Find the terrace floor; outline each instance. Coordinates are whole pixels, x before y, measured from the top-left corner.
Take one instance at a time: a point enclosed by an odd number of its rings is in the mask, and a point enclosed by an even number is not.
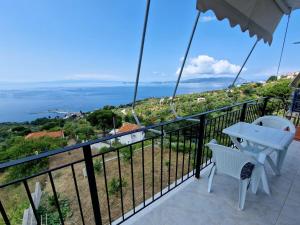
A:
[[[287,156],[283,166],[281,176],[274,176],[268,165],[266,166],[271,192],[271,196],[266,195],[261,189],[255,196],[250,190],[248,192],[244,211],[237,210],[238,194],[238,181],[229,177],[222,175],[216,175],[214,180],[212,193],[207,193],[207,187],[209,168],[202,172],[201,179],[197,180],[192,178],[174,190],[164,196],[128,220],[123,224],[146,225],[199,225],[203,224],[214,225],[300,225],[300,142],[294,141],[289,148]]]

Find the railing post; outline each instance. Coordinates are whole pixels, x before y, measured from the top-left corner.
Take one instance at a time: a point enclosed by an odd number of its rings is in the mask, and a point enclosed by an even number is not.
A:
[[[10,225],[11,224],[6,213],[1,201],[0,202],[0,211],[3,219],[6,225]]]
[[[86,168],[86,170],[88,181],[90,194],[93,210],[95,222],[96,225],[102,225],[100,207],[97,189],[95,176],[93,162],[92,157],[91,146],[89,145],[85,145],[87,146],[83,146],[83,151]]]
[[[264,116],[266,113],[266,109],[269,98],[267,96],[264,100],[263,105],[261,111],[261,116]]]
[[[200,177],[201,162],[202,156],[202,151],[204,140],[204,135],[205,125],[206,115],[204,114],[200,116],[200,122],[198,132],[198,142],[196,158],[196,169],[195,176],[198,180]]]
[[[240,121],[243,122],[245,121],[246,117],[247,103],[244,103],[242,107],[241,116],[240,117]]]

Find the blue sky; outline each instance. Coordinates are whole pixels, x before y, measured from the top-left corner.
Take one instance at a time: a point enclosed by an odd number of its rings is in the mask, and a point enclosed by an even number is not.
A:
[[[89,1],[69,0],[16,0],[0,2],[0,82],[27,82],[65,80],[116,80],[133,81],[135,78],[146,0],[117,1],[113,0]],[[140,81],[165,80],[175,80],[180,61],[184,53],[196,14],[195,0],[152,0],[142,68]],[[206,75],[206,71],[211,76],[230,75],[234,74],[243,61],[256,39],[250,38],[248,33],[242,33],[238,27],[231,28],[227,20],[218,22],[211,11],[202,15],[189,56],[188,65],[193,61],[202,65],[217,66],[208,72],[202,68],[201,76],[190,67],[190,71],[186,71],[184,78],[192,78]],[[260,42],[241,76],[250,80],[258,80],[275,73],[279,57],[287,17],[284,17],[275,33],[272,47]],[[299,57],[300,45],[290,44],[295,41],[300,41],[300,9],[292,14],[281,70],[283,72],[300,70],[300,62]],[[224,61],[226,67],[224,71],[218,71],[220,64],[224,66]]]

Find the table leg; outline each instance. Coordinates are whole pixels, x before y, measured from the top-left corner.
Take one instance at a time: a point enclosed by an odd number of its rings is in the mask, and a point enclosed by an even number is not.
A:
[[[276,165],[278,169],[279,173],[280,173],[282,166],[284,160],[287,152],[287,149],[281,151],[278,151],[277,157],[276,164]]]
[[[269,164],[276,175],[280,175],[280,171],[277,166],[276,164],[275,166],[275,164],[269,155],[266,157],[266,158]]]
[[[261,173],[261,177],[263,189],[269,196],[271,194],[270,189],[268,183],[267,176],[264,168],[263,168]]]

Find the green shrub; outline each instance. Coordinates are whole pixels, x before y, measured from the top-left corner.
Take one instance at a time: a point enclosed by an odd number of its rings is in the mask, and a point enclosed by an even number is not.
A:
[[[121,181],[120,183],[120,179],[114,178],[109,182],[109,184],[108,191],[109,195],[117,195],[119,194],[122,187],[127,187],[127,183],[125,179],[121,179]]]
[[[131,148],[130,150],[130,147],[125,147],[120,150],[122,157],[124,160],[124,161],[129,162],[130,162],[134,152]]]
[[[100,159],[95,159],[94,161],[93,159],[94,168],[95,172],[100,173],[101,173],[103,169],[103,165]]]
[[[11,129],[11,131],[15,134],[20,136],[24,136],[30,133],[31,133],[31,129],[28,128],[23,126],[17,126]]]
[[[60,225],[60,220],[55,201],[54,196],[51,196],[46,193],[45,193],[41,200],[40,206],[38,210],[39,215],[43,217],[43,221],[45,221],[45,217],[47,216],[47,218],[48,224],[55,225]],[[58,200],[62,214],[63,219],[65,220],[67,218],[72,216],[71,208],[70,206],[70,202],[67,198],[61,197],[60,193],[57,193]]]
[[[170,166],[170,161],[165,161],[164,164],[167,168],[168,167]]]
[[[101,148],[100,147],[99,152],[104,153],[109,151],[112,149],[109,147],[105,147],[105,146]]]

